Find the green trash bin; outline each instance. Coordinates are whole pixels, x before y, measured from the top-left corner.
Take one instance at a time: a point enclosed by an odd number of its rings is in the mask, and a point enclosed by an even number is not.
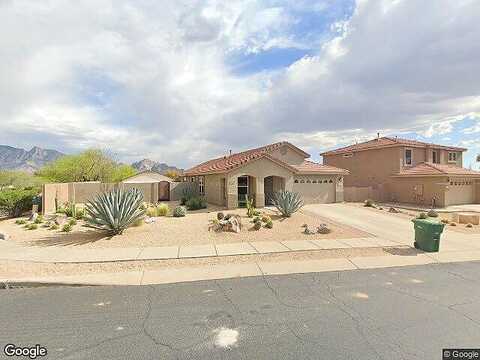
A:
[[[422,250],[428,252],[438,252],[439,250],[440,237],[443,231],[445,224],[440,222],[436,219],[430,218],[425,219],[413,219],[415,234],[415,238],[414,247]]]

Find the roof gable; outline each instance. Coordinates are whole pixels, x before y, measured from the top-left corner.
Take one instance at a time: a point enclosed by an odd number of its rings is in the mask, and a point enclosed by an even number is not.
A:
[[[185,171],[185,175],[190,176],[205,174],[224,173],[235,169],[251,161],[262,157],[283,146],[286,146],[305,157],[307,159],[310,155],[299,148],[288,142],[282,141],[257,148],[214,159],[204,162]],[[279,160],[275,159],[275,161],[278,161],[286,165],[288,165]]]
[[[393,176],[447,176],[451,175],[462,176],[475,176],[480,177],[480,172],[452,165],[438,164],[428,162],[424,162],[412,167],[404,167],[399,173]]]
[[[430,143],[423,142],[415,140],[406,139],[389,137],[380,137],[368,141],[321,153],[320,156],[325,156],[349,153],[360,151],[376,149],[399,146],[415,147],[420,148],[425,148],[429,147],[453,151],[466,151],[467,149],[458,147],[448,146]]]

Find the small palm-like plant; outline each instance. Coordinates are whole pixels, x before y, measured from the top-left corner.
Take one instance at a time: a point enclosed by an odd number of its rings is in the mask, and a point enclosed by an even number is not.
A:
[[[289,191],[281,191],[279,192],[275,192],[272,196],[271,200],[273,204],[280,212],[284,217],[290,217],[294,213],[300,209],[304,204],[304,203],[300,195],[297,193]]]
[[[90,226],[95,228],[108,231],[112,235],[122,234],[125,229],[132,225],[138,220],[144,216],[145,210],[141,207],[143,200],[143,195],[141,191],[135,188],[126,191],[117,189],[98,195],[96,198],[85,205],[85,220]]]

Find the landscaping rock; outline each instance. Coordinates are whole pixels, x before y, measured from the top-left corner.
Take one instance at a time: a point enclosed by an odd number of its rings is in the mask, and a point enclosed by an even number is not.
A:
[[[0,240],[2,240],[7,241],[9,238],[8,234],[1,232],[0,233]]]
[[[146,218],[145,218],[144,222],[147,224],[153,223],[157,220],[153,217],[148,217]]]
[[[390,207],[388,211],[391,213],[399,213],[400,211],[393,207]]]
[[[34,222],[36,222],[34,221],[38,218],[38,214],[37,212],[33,212],[29,218],[29,221]]]

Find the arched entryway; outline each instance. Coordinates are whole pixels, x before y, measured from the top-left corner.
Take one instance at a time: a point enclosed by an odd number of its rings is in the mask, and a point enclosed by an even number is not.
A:
[[[268,176],[264,178],[264,183],[265,205],[267,206],[272,205],[272,197],[274,193],[280,191],[285,190],[285,180],[283,177],[275,176]]]
[[[158,193],[159,201],[169,201],[170,199],[170,182],[166,181],[160,181],[158,185]]]

